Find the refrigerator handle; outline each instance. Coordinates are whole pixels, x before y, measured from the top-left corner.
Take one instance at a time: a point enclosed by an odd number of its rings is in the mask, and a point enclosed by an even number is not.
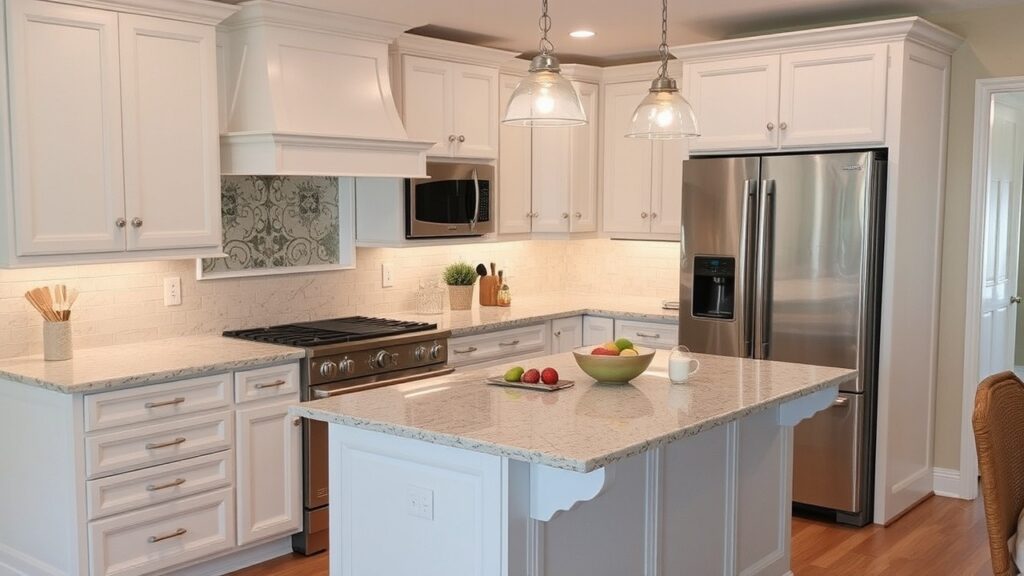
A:
[[[775,180],[761,180],[758,217],[758,228],[759,232],[757,256],[757,268],[755,293],[756,311],[754,336],[755,358],[768,359],[770,355],[770,325],[771,317],[770,308],[772,297],[772,268],[774,252],[773,242],[774,232]]]
[[[744,342],[744,357],[754,358],[756,353],[754,342],[755,318],[755,288],[758,220],[758,179],[745,179],[744,184],[743,216],[745,228],[744,233],[744,244],[742,261],[743,271],[743,280],[742,293],[744,297],[742,326]]]

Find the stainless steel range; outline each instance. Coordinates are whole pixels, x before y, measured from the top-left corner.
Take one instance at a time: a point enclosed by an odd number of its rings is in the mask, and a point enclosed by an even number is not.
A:
[[[224,332],[224,336],[305,348],[308,353],[301,370],[301,399],[305,401],[350,393],[442,375],[454,371],[447,364],[447,342],[450,332],[437,330],[436,324],[392,320],[357,316],[337,319]],[[308,555],[328,549],[328,439],[326,423],[305,420],[303,426],[304,523],[302,532],[293,536],[293,550]]]

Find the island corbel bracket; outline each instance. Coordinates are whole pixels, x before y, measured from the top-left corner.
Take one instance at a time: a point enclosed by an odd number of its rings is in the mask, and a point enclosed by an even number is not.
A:
[[[779,425],[791,427],[825,409],[838,400],[838,386],[833,386],[787,402],[779,406],[778,419]]]
[[[571,510],[578,503],[591,500],[600,494],[611,481],[614,475],[614,470],[607,467],[597,469],[587,473],[583,473],[560,469],[538,464],[530,464],[530,518],[545,522],[550,521],[558,512]]]

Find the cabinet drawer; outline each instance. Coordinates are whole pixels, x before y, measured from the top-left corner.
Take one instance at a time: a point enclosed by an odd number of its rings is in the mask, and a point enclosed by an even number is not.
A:
[[[230,399],[231,373],[224,373],[215,375],[109,392],[86,395],[84,399],[85,407],[85,430],[90,431],[104,429],[129,424],[148,422],[152,420],[193,413],[228,406]]]
[[[89,560],[91,576],[130,576],[147,574],[226,550],[234,546],[235,536],[233,492],[231,488],[225,488],[213,492],[181,499],[142,510],[89,523]]]
[[[118,432],[109,433],[86,438],[86,471],[89,478],[93,478],[179,460],[230,448],[233,442],[233,411],[225,411],[186,419],[179,419],[159,424]]]
[[[298,393],[300,377],[298,363],[287,364],[234,373],[235,389],[235,402],[240,403],[249,401],[282,396],[294,395]]]
[[[233,469],[232,462],[233,452],[229,450],[87,482],[87,495],[88,517],[92,520],[195,494],[232,484]]]
[[[475,364],[503,358],[535,353],[545,351],[547,347],[547,329],[545,324],[460,337],[451,339],[449,343],[449,364],[456,366]]]
[[[667,324],[619,320],[615,320],[615,338],[627,338],[635,344],[652,348],[669,349],[677,345],[678,341],[678,326],[674,324]]]

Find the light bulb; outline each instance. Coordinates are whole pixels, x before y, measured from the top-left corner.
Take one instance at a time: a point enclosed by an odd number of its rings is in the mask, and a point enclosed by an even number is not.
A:
[[[664,108],[657,112],[656,118],[655,120],[658,126],[664,128],[669,126],[673,123],[674,115],[674,111],[671,109],[666,109]]]
[[[537,95],[534,102],[534,107],[535,111],[541,114],[549,114],[554,110],[555,104],[553,99],[547,94],[542,93]]]

